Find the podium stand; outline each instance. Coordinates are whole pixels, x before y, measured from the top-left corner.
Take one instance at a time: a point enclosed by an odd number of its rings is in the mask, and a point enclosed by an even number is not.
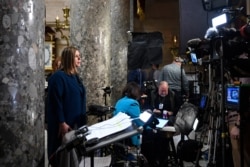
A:
[[[64,142],[58,149],[56,153],[60,155],[66,156],[68,157],[60,157],[60,161],[59,164],[64,162],[64,166],[71,167],[73,167],[71,165],[67,166],[66,164],[65,166],[65,161],[70,161],[68,156],[70,153],[68,152],[73,152],[73,155],[84,156],[86,156],[86,154],[90,154],[90,159],[91,167],[94,167],[94,151],[102,148],[111,144],[125,139],[141,133],[143,132],[143,127],[137,127],[132,124],[132,125],[124,130],[111,135],[109,135],[101,139],[91,143],[92,140],[88,141],[87,142],[86,137],[87,133],[83,134],[77,136],[75,130],[68,133],[64,138]],[[79,167],[80,162],[74,162],[74,164],[79,163],[78,165]],[[78,154],[75,154],[76,151],[78,151]],[[63,162],[61,161],[63,158]]]
[[[100,122],[88,127],[86,126],[81,127],[77,130],[71,131],[67,133],[64,137],[63,144],[57,149],[56,155],[62,152],[61,155],[66,156],[61,158],[64,161],[72,161],[68,154],[72,153],[74,156],[76,151],[77,153],[77,157],[73,156],[73,159],[79,158],[81,156],[85,156],[90,153],[91,163],[91,167],[94,167],[94,151],[102,148],[106,146],[111,144],[142,133],[143,131],[143,126],[138,127],[133,123],[131,118],[127,114],[120,112],[115,116],[107,120]],[[144,121],[146,122],[151,119],[151,115]],[[59,163],[64,163],[60,161]],[[71,165],[65,167],[71,166]]]
[[[123,131],[106,137],[102,139],[97,143],[91,146],[86,146],[85,149],[85,153],[90,153],[90,155],[91,167],[94,167],[94,151],[102,148],[106,146],[111,145],[111,144],[125,139],[141,133],[142,133],[143,129],[143,127],[132,127],[132,126]]]

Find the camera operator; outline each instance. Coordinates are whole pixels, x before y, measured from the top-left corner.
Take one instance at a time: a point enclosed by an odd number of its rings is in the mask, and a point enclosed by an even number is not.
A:
[[[229,111],[228,114],[227,119],[230,137],[232,149],[232,154],[234,165],[234,167],[241,167],[241,153],[245,154],[244,155],[243,157],[244,161],[243,163],[244,167],[249,167],[250,165],[250,143],[248,142],[250,138],[250,133],[247,131],[250,127],[250,122],[248,121],[250,118],[250,113],[248,112],[246,112],[247,110],[248,109],[244,108],[245,111],[240,111],[244,113],[239,113],[239,111]],[[239,82],[246,84],[250,84],[250,78],[240,78]],[[241,140],[243,143],[243,148],[241,148]],[[242,140],[239,139],[243,136]],[[241,118],[241,115],[245,117]],[[240,124],[243,123],[243,124],[241,127]]]
[[[176,105],[178,109],[183,103],[184,101],[184,97],[185,95],[187,99],[189,95],[189,85],[188,80],[186,76],[185,71],[182,67],[182,63],[185,61],[183,59],[179,57],[175,57],[173,62],[170,64],[164,66],[161,71],[159,78],[159,82],[163,81],[167,81],[170,89],[175,92],[176,97],[177,95],[178,101]]]

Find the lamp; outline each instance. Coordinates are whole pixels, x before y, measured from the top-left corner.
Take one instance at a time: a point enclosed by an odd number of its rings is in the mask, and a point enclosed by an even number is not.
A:
[[[66,7],[62,9],[63,11],[63,17],[66,19],[62,22],[60,22],[60,20],[58,16],[56,18],[56,22],[55,20],[56,26],[56,30],[64,29],[68,29],[70,28],[70,24],[68,18],[69,18],[70,10],[68,7]]]

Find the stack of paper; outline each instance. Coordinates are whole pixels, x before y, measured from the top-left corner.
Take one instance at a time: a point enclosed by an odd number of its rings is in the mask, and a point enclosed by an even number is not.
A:
[[[132,125],[132,122],[130,118],[127,114],[120,112],[118,114],[110,119],[104,121],[93,125],[88,127],[90,134],[86,136],[86,139],[89,140],[95,138],[101,139],[102,138],[110,135],[121,131],[124,130]]]

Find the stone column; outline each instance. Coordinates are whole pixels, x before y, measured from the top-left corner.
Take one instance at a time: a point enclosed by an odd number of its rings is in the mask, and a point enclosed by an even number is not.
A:
[[[9,166],[13,167],[22,166],[30,166],[35,167],[43,163],[42,159],[44,152],[44,81],[44,50],[45,4],[44,0],[24,0],[20,1],[14,0],[2,0],[0,3],[0,57],[0,127],[0,166]]]
[[[128,39],[128,35],[130,34],[126,33],[130,30],[130,1],[128,0],[111,0],[111,33],[111,75],[110,79],[113,86],[113,89],[111,99],[111,103],[114,104],[121,96],[122,90],[125,86],[127,82],[127,57]]]
[[[88,103],[92,103],[97,104],[104,105],[104,99],[103,95],[104,91],[100,88],[110,85],[110,35],[111,31],[110,22],[110,0],[83,0],[75,0],[71,2],[71,15],[70,36],[70,40],[73,45],[78,47],[82,55],[82,67],[80,71],[82,77],[85,85],[87,89],[87,99]]]
[[[114,105],[114,102],[121,96],[120,92],[124,84],[126,84],[127,64],[127,32],[129,29],[129,0],[83,0],[75,0],[71,2],[71,15],[70,36],[71,44],[81,49],[83,63],[80,72],[87,90],[87,97],[88,104],[93,103],[103,105],[105,104],[103,87],[112,86],[111,93],[107,95],[106,99],[107,101],[106,105]],[[112,101],[112,103],[110,99],[116,99]]]

